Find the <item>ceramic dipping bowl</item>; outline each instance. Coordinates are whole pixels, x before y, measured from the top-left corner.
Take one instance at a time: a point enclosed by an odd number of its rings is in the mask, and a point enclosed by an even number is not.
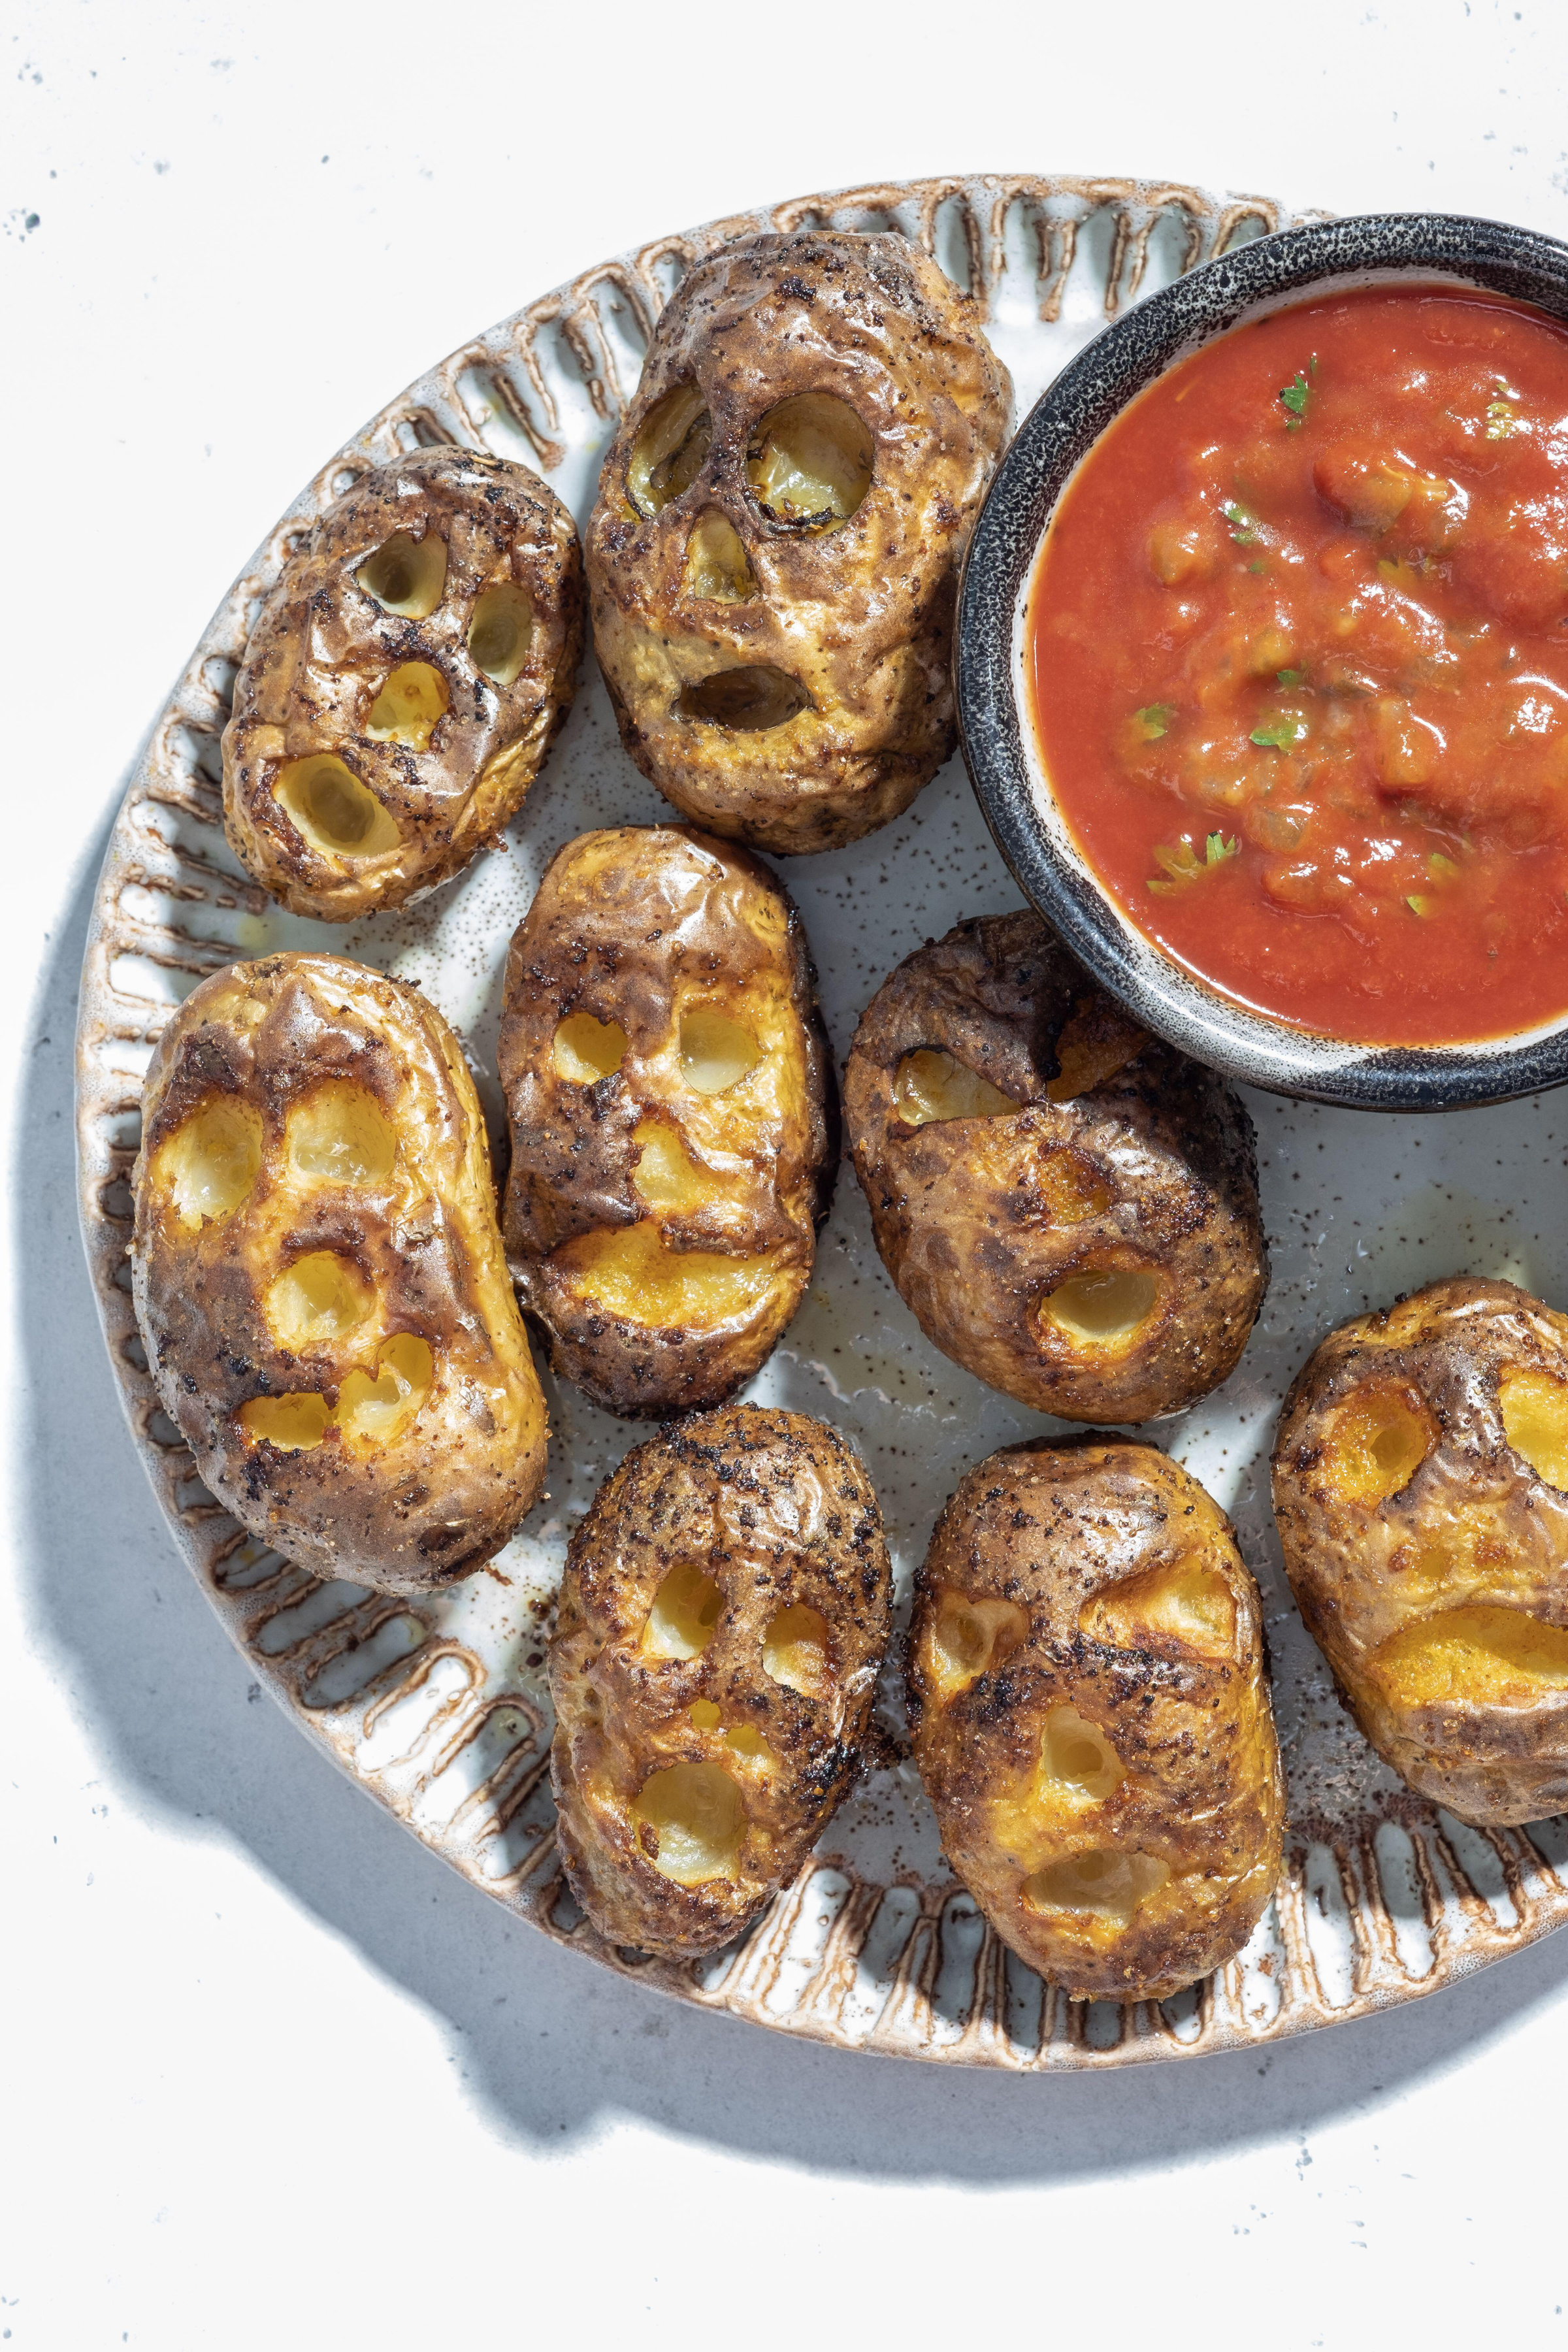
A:
[[[1443,1047],[1365,1045],[1301,1031],[1234,1002],[1187,971],[1131,926],[1086,865],[1056,803],[1035,737],[1027,668],[1026,605],[1042,535],[1076,466],[1126,404],[1175,362],[1250,316],[1351,286],[1411,278],[1484,289],[1568,321],[1568,247],[1539,233],[1487,220],[1422,213],[1324,220],[1259,239],[1170,285],[1106,328],[1055,380],[1025,420],[999,468],[972,538],[961,591],[954,662],[962,746],[974,789],[999,848],[1025,894],[1100,983],[1144,1025],[1194,1057],[1248,1085],[1347,1106],[1400,1111],[1447,1109],[1512,1098],[1568,1082],[1568,1014],[1527,1034]]]

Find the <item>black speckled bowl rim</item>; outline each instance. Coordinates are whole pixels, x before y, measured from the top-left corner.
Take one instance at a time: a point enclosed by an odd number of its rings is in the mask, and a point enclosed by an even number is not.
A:
[[[1056,502],[1078,462],[1128,402],[1176,360],[1251,313],[1329,290],[1335,280],[1395,279],[1405,274],[1457,280],[1510,297],[1568,322],[1568,247],[1542,234],[1481,218],[1396,213],[1314,223],[1258,239],[1162,289],[1100,332],[1050,385],[1024,421],[995,476],[972,539],[961,586],[955,656],[956,695],[963,751],[976,795],[1000,850],[1023,891],[1100,984],[1147,1026],[1186,1052],[1241,1081],[1273,1091],[1359,1108],[1397,1111],[1444,1110],[1509,1099],[1568,1083],[1568,1016],[1527,1034],[1443,1048],[1369,1047],[1294,1030],[1227,999],[1193,977],[1131,927],[1085,866],[1053,804],[1026,710],[1023,641],[1025,603],[1039,543]]]

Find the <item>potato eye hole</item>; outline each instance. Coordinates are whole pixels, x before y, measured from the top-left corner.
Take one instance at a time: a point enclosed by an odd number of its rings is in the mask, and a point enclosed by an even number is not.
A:
[[[1066,1704],[1051,1709],[1045,1719],[1041,1755],[1042,1776],[1061,1794],[1077,1802],[1102,1802],[1113,1795],[1126,1776],[1116,1749],[1105,1732]]]
[[[1568,1491],[1568,1383],[1550,1375],[1510,1367],[1503,1371],[1499,1383],[1500,1406],[1507,1442],[1537,1475],[1554,1487]]]
[[[835,394],[810,393],[787,398],[764,415],[752,432],[745,465],[746,479],[763,514],[772,521],[799,529],[831,530],[853,517],[871,487],[875,446],[869,430],[855,409]]]
[[[957,1119],[1007,1116],[1016,1113],[1023,1106],[944,1049],[921,1047],[905,1055],[899,1066],[893,1085],[893,1104],[896,1114],[911,1128]]]
[[[1326,1444],[1328,1481],[1340,1500],[1374,1508],[1406,1488],[1438,1439],[1437,1423],[1424,1399],[1414,1387],[1373,1383],[1354,1392],[1333,1418]]]
[[[678,1215],[693,1214],[726,1196],[727,1183],[692,1158],[677,1130],[656,1120],[643,1120],[634,1130],[632,1143],[638,1155],[632,1171],[633,1189],[649,1210]]]
[[[437,609],[444,590],[447,561],[447,544],[433,530],[416,541],[407,530],[398,530],[363,561],[353,575],[359,586],[386,611],[401,617],[417,620],[428,617]]]
[[[315,753],[280,764],[272,781],[271,796],[309,846],[321,855],[342,859],[385,855],[396,847],[401,840],[400,829],[386,808],[338,755]]]
[[[286,1133],[286,1156],[291,1172],[298,1179],[374,1187],[384,1184],[393,1175],[396,1156],[396,1137],[391,1122],[376,1099],[365,1089],[347,1080],[329,1080],[316,1088],[290,1112]]]
[[[324,1397],[311,1391],[254,1398],[240,1407],[237,1417],[243,1431],[255,1443],[267,1443],[279,1452],[310,1451],[323,1442],[333,1418]]]
[[[279,1342],[291,1351],[338,1341],[363,1325],[375,1303],[375,1291],[353,1261],[328,1251],[316,1251],[300,1257],[277,1276],[268,1290],[266,1304],[267,1318]]]
[[[346,1437],[380,1444],[397,1437],[415,1419],[426,1401],[434,1381],[434,1355],[426,1339],[405,1331],[384,1342],[379,1351],[375,1374],[358,1370],[348,1374],[340,1385],[336,1418]]]
[[[762,1651],[763,1667],[772,1680],[808,1698],[825,1698],[832,1684],[827,1625],[821,1613],[807,1604],[794,1604],[776,1613],[765,1631]]]
[[[657,1662],[683,1661],[700,1655],[712,1641],[723,1606],[723,1594],[720,1586],[694,1563],[679,1563],[667,1572],[658,1590],[641,1634],[639,1648],[643,1657]]]
[[[643,1328],[712,1331],[751,1319],[775,1291],[782,1274],[777,1252],[734,1257],[714,1251],[672,1249],[658,1223],[650,1217],[628,1227],[601,1228],[559,1246],[550,1264],[574,1295],[593,1301],[603,1312]]]
[[[670,708],[679,719],[721,727],[733,731],[762,732],[784,725],[812,707],[810,696],[801,683],[770,664],[721,668],[683,688]]]
[[[261,1172],[263,1131],[260,1115],[244,1104],[222,1097],[210,1098],[184,1119],[159,1150],[157,1174],[182,1224],[192,1230],[229,1216],[249,1194]]]
[[[434,665],[420,660],[399,664],[390,671],[366,713],[363,731],[370,739],[419,751],[428,748],[435,727],[449,708],[449,694],[445,677]]]
[[[1088,1638],[1115,1648],[1138,1650],[1171,1641],[1205,1659],[1227,1660],[1235,1656],[1238,1615],[1234,1594],[1223,1573],[1194,1556],[1123,1579],[1087,1601],[1079,1612],[1079,1630]]]
[[[483,591],[476,601],[467,636],[467,649],[477,668],[499,686],[510,686],[527,663],[533,635],[533,605],[529,592],[515,583],[500,583]]]
[[[751,1724],[742,1723],[726,1728],[722,1723],[722,1709],[712,1700],[700,1699],[693,1702],[688,1710],[689,1719],[695,1729],[704,1733],[718,1732],[734,1754],[771,1767],[776,1766],[777,1759],[763,1735]]]
[[[711,509],[699,519],[689,539],[683,577],[685,593],[695,600],[742,604],[757,597],[757,583],[744,544],[726,516]]]
[[[942,1592],[931,1623],[929,1662],[933,1679],[942,1690],[944,1704],[1004,1662],[1026,1640],[1028,1625],[1026,1614],[1018,1604],[997,1597],[973,1598],[951,1590]]]
[[[747,1077],[763,1058],[763,1048],[743,1025],[709,1007],[695,1007],[683,1013],[679,1024],[679,1050],[682,1079],[693,1091],[707,1096],[726,1092]]]
[[[722,1768],[712,1763],[682,1762],[658,1771],[646,1781],[628,1811],[638,1850],[661,1875],[683,1886],[693,1887],[710,1881],[736,1877],[748,1820],[739,1786]]]
[[[633,509],[645,519],[652,519],[689,488],[706,460],[712,440],[711,422],[699,385],[689,381],[672,389],[650,408],[637,436],[627,467],[626,493]]]
[[[1038,1310],[1042,1334],[1082,1351],[1117,1351],[1131,1345],[1158,1310],[1162,1286],[1157,1275],[1141,1268],[1089,1269],[1068,1278],[1046,1296]]]
[[[1568,1684],[1568,1628],[1544,1622],[1524,1612],[1487,1605],[1447,1610],[1403,1628],[1380,1644],[1368,1662],[1370,1674],[1394,1703],[1407,1706],[1463,1704],[1530,1706]]]
[[[1056,1040],[1058,1073],[1046,1086],[1047,1098],[1055,1104],[1071,1100],[1104,1084],[1134,1059],[1149,1043],[1148,1034],[1103,998],[1083,998]]]
[[[1161,1858],[1140,1852],[1112,1849],[1089,1849],[1058,1859],[1037,1870],[1022,1884],[1021,1897],[1028,1908],[1083,1914],[1124,1927],[1145,1901],[1170,1879],[1170,1866]]]
[[[627,1034],[618,1023],[603,1023],[588,1013],[578,1013],[568,1016],[558,1024],[552,1042],[552,1061],[556,1075],[567,1083],[592,1085],[618,1072],[627,1049]]]
[[[1105,1183],[1094,1161],[1072,1147],[1057,1147],[1044,1153],[1038,1163],[1036,1180],[1050,1222],[1056,1225],[1072,1226],[1106,1213],[1115,1198],[1111,1188]]]

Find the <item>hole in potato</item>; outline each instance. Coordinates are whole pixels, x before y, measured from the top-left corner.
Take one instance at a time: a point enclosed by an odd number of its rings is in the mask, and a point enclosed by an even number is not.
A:
[[[1016,1113],[1023,1107],[943,1049],[920,1048],[905,1055],[900,1065],[892,1089],[895,1112],[907,1124],[917,1129],[928,1123],[958,1119],[1005,1116]]]
[[[763,512],[773,520],[800,527],[832,528],[852,517],[866,497],[872,478],[874,447],[871,433],[857,412],[845,401],[827,394],[813,393],[791,396],[768,412],[752,431],[746,459],[746,478]]]
[[[724,1194],[725,1184],[691,1158],[678,1132],[658,1121],[644,1120],[634,1129],[633,1143],[639,1155],[633,1171],[633,1189],[649,1209],[679,1214],[694,1213]]]
[[[1038,1164],[1037,1181],[1051,1223],[1074,1226],[1105,1212],[1114,1198],[1091,1160],[1069,1147],[1047,1150]]]
[[[765,731],[786,723],[812,706],[808,693],[796,680],[772,666],[759,665],[720,669],[684,688],[671,707],[676,717],[740,731]]]
[[[252,1399],[239,1409],[238,1419],[247,1436],[256,1443],[265,1442],[283,1452],[310,1450],[321,1444],[331,1423],[331,1415],[324,1398],[317,1393],[305,1392]]]
[[[374,1291],[352,1261],[329,1251],[315,1251],[295,1261],[274,1279],[268,1293],[265,1311],[280,1345],[293,1351],[341,1339],[364,1323],[374,1303]]]
[[[713,1637],[723,1603],[723,1594],[718,1584],[695,1564],[680,1562],[668,1571],[658,1590],[641,1636],[639,1648],[645,1656],[659,1661],[686,1660],[701,1654]]]
[[[716,1703],[707,1699],[699,1699],[691,1704],[688,1711],[689,1718],[695,1728],[700,1731],[718,1730],[721,1718],[721,1711]]]
[[[1568,1384],[1551,1375],[1510,1368],[1504,1370],[1499,1383],[1500,1404],[1507,1443],[1540,1477],[1554,1487],[1568,1491]]]
[[[667,393],[649,411],[637,434],[627,467],[626,488],[629,500],[637,513],[651,520],[689,488],[704,464],[711,443],[711,425],[700,387],[689,381]]]
[[[695,1091],[704,1095],[717,1095],[739,1084],[763,1060],[763,1048],[742,1024],[710,1008],[698,1007],[686,1012],[679,1024],[679,1056],[683,1081]]]
[[[619,1069],[627,1049],[627,1036],[618,1023],[602,1023],[590,1013],[577,1013],[562,1021],[553,1034],[552,1057],[556,1076],[572,1084],[589,1085],[613,1075]]]
[[[424,751],[428,746],[435,727],[449,707],[449,695],[445,678],[434,664],[411,660],[392,668],[366,714],[363,731],[369,738]]]
[[[1225,1577],[1196,1555],[1120,1580],[1085,1603],[1079,1613],[1079,1628],[1088,1638],[1114,1647],[1134,1650],[1147,1648],[1151,1642],[1172,1641],[1205,1658],[1227,1659],[1235,1654],[1237,1613],[1234,1595]]]
[[[477,668],[499,686],[510,686],[526,664],[533,633],[533,604],[528,591],[513,583],[500,583],[483,591],[475,602],[467,638],[468,651]]]
[[[1381,1643],[1369,1661],[1369,1671],[1396,1702],[1407,1706],[1455,1703],[1520,1706],[1538,1704],[1548,1691],[1568,1685],[1568,1629],[1543,1622],[1524,1612],[1479,1605],[1447,1611],[1402,1629]]]
[[[763,1668],[771,1679],[809,1698],[826,1696],[830,1681],[827,1626],[819,1612],[805,1604],[793,1604],[776,1614],[765,1631],[762,1653]]]
[[[1056,1041],[1058,1074],[1047,1084],[1047,1098],[1054,1103],[1070,1100],[1104,1084],[1136,1056],[1149,1042],[1147,1034],[1104,998],[1089,997],[1082,999]]]
[[[713,1252],[672,1250],[665,1242],[658,1224],[645,1221],[628,1227],[602,1229],[560,1246],[552,1259],[574,1291],[606,1313],[642,1328],[706,1331],[750,1316],[767,1297],[779,1276],[774,1255],[734,1257]]]
[[[358,585],[387,612],[406,619],[424,619],[436,610],[444,590],[447,559],[447,543],[432,530],[417,541],[405,530],[396,531],[360,564],[354,574]]]
[[[1113,1794],[1126,1776],[1112,1743],[1098,1727],[1079,1715],[1072,1706],[1065,1705],[1051,1708],[1045,1720],[1041,1756],[1041,1770],[1046,1780],[1056,1784],[1056,1791],[1078,1802],[1101,1802]]]
[[[1124,1853],[1115,1849],[1092,1849],[1061,1858],[1036,1871],[1023,1883],[1022,1898],[1031,1908],[1083,1912],[1120,1926],[1127,1926],[1142,1904],[1170,1878],[1169,1865],[1160,1858],[1137,1852]]]
[[[746,1817],[741,1792],[731,1777],[715,1764],[682,1762],[652,1774],[630,1809],[630,1819],[639,1831],[638,1846],[660,1875],[691,1888],[716,1878],[734,1878],[746,1830]]]
[[[384,1184],[393,1174],[396,1154],[395,1133],[384,1109],[369,1092],[349,1081],[331,1080],[319,1087],[293,1109],[288,1121],[286,1147],[290,1171],[298,1178],[368,1186]]]
[[[698,600],[739,603],[752,600],[757,593],[757,583],[743,542],[726,516],[710,509],[694,526],[688,543],[683,583],[688,595]]]
[[[952,1590],[942,1591],[932,1617],[927,1660],[928,1672],[942,1691],[944,1703],[1000,1664],[1026,1638],[1028,1619],[1020,1605],[1000,1598],[971,1598]]]
[[[336,755],[317,753],[282,763],[273,780],[272,795],[307,844],[322,855],[341,858],[384,855],[397,846],[401,837],[397,824],[384,806]]]
[[[1069,1277],[1047,1296],[1039,1310],[1042,1325],[1072,1345],[1086,1349],[1113,1349],[1129,1344],[1154,1315],[1161,1287],[1156,1275],[1141,1269],[1090,1270]]]
[[[172,1203],[183,1224],[192,1229],[229,1215],[247,1196],[260,1174],[263,1135],[260,1115],[242,1103],[222,1097],[210,1098],[182,1122],[158,1153],[158,1180],[167,1187]]]
[[[1333,1418],[1326,1450],[1329,1480],[1340,1499],[1371,1507],[1379,1506],[1406,1487],[1437,1439],[1436,1422],[1415,1389],[1374,1384],[1357,1390]]]
[[[727,1744],[734,1753],[745,1759],[770,1766],[775,1765],[777,1760],[771,1748],[760,1733],[751,1725],[743,1724],[731,1728],[724,1734]]]
[[[379,1351],[375,1377],[363,1370],[353,1371],[341,1382],[336,1419],[347,1436],[383,1445],[395,1437],[414,1420],[428,1394],[434,1377],[434,1358],[427,1340],[405,1331],[384,1342]]]

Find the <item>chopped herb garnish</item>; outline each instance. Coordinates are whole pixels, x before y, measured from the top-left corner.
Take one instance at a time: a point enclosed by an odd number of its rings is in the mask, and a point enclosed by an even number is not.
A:
[[[1258,536],[1253,519],[1246,509],[1233,500],[1225,505],[1222,511],[1231,528],[1230,536],[1237,544],[1247,545],[1256,543]]]
[[[1428,856],[1426,862],[1429,871],[1436,881],[1444,882],[1458,877],[1462,869],[1456,862],[1442,853],[1435,852]]]
[[[1218,832],[1206,836],[1204,858],[1200,861],[1191,839],[1184,836],[1173,845],[1157,844],[1152,853],[1163,874],[1149,878],[1147,886],[1153,894],[1170,895],[1199,879],[1205,873],[1238,854],[1239,843],[1236,838],[1226,841]]]
[[[1509,402],[1498,397],[1488,404],[1486,436],[1489,440],[1498,440],[1509,436],[1517,429],[1518,422],[1516,411]]]
[[[1265,572],[1266,568],[1265,562],[1260,559],[1254,559],[1247,566],[1248,573],[1261,573]]]
[[[1431,911],[1433,901],[1424,895],[1411,895],[1406,897],[1405,903],[1417,917],[1424,918]]]
[[[1299,430],[1304,419],[1310,390],[1307,375],[1299,370],[1292,383],[1279,391],[1278,398],[1290,414],[1287,420],[1287,430]],[[1315,354],[1310,364],[1315,373],[1316,361]]]
[[[1307,682],[1307,672],[1302,669],[1287,667],[1277,670],[1277,679],[1279,685],[1289,689],[1303,687]]]
[[[1250,740],[1260,747],[1288,750],[1305,737],[1308,731],[1306,720],[1300,713],[1288,710],[1277,713],[1251,731]]]
[[[1153,741],[1164,736],[1175,716],[1175,706],[1164,703],[1157,703],[1139,709],[1133,715],[1145,740]]]
[[[1205,865],[1213,866],[1238,854],[1239,843],[1235,837],[1226,842],[1219,833],[1213,833],[1206,836],[1205,846]]]

